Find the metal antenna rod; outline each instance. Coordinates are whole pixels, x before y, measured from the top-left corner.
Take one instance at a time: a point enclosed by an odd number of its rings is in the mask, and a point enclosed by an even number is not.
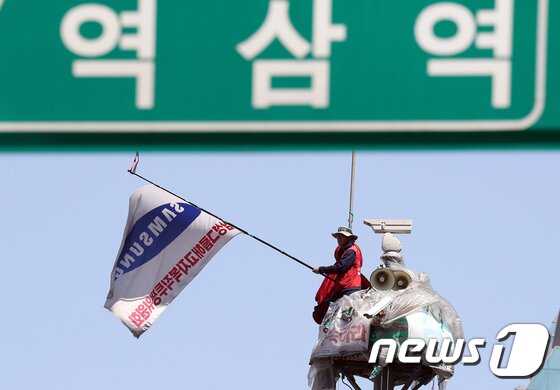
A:
[[[138,153],[137,153],[131,167],[128,171],[131,174],[138,177],[143,180],[157,187],[195,207],[208,214],[212,216],[225,222],[231,226],[235,228],[244,234],[260,242],[306,267],[312,270],[315,268],[271,244],[235,225],[204,209],[167,189],[144,177],[136,173],[136,170],[139,158]],[[323,273],[321,275],[330,280],[336,282],[334,279]]]
[[[349,209],[348,228],[352,230],[353,216],[354,218],[353,212],[354,192],[354,188],[355,166],[355,151],[352,151],[351,173],[350,190],[350,200]]]

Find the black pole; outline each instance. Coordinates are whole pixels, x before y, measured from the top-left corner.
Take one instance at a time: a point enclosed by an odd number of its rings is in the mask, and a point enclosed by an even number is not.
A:
[[[161,189],[193,206],[210,215],[227,223],[231,226],[235,228],[244,234],[260,242],[284,255],[304,266],[312,270],[314,269],[313,267],[267,242],[258,237],[253,235],[241,228],[237,226],[202,208],[165,188],[142,176],[136,173],[135,170],[136,167],[133,161],[133,166],[127,171],[131,174],[134,175],[147,182]],[[330,280],[334,282],[336,281],[325,274],[321,273],[321,275]],[[136,158],[135,160],[136,164],[137,162]]]

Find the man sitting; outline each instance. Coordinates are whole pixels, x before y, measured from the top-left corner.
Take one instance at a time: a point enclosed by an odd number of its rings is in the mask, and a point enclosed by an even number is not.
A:
[[[368,288],[364,284],[369,285],[369,282],[361,274],[363,259],[361,251],[359,247],[355,242],[358,237],[352,233],[351,229],[344,227],[339,227],[337,232],[331,234],[337,239],[338,245],[334,252],[335,264],[328,266],[322,266],[314,269],[312,272],[326,274],[336,281],[334,282],[326,278],[319,289],[315,298],[318,304],[315,308],[313,316],[316,322],[320,324],[328,308],[328,303],[336,300],[345,295],[350,294],[363,288]]]

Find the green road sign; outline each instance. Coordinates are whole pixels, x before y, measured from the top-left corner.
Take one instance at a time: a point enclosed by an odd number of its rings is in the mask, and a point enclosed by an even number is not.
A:
[[[560,33],[558,26],[548,24],[550,14],[559,12],[560,0],[386,0],[349,2],[341,0],[304,0],[169,2],[155,0],[29,1],[0,0],[0,140],[9,143],[23,134],[43,134],[40,142],[60,143],[49,135],[93,133],[97,135],[181,133],[186,134],[294,133],[381,134],[390,138],[392,134],[413,133],[475,134],[554,133],[560,128],[558,73]]]

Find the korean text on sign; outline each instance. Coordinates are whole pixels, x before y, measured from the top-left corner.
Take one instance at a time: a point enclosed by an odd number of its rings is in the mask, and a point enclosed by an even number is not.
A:
[[[296,59],[254,60],[252,71],[252,107],[259,109],[264,109],[273,106],[309,106],[319,109],[328,107],[330,94],[330,69],[331,43],[346,40],[346,25],[332,24],[332,0],[313,0],[313,40],[312,45],[296,31],[290,19],[289,12],[289,2],[285,0],[270,0],[267,14],[263,23],[257,31],[246,40],[237,45],[237,51],[247,60],[253,60],[265,50],[275,39],[279,40],[282,44]],[[282,77],[308,77],[312,80],[309,88],[273,88],[272,79]],[[304,59],[310,52],[314,59]]]
[[[119,15],[112,8],[100,4],[90,3],[77,6],[68,11],[61,22],[61,39],[68,50],[82,58],[74,61],[72,65],[72,73],[74,77],[83,78],[136,78],[136,89],[135,106],[139,109],[152,109],[154,105],[155,75],[156,16],[156,0],[138,0],[138,10],[123,12]],[[93,39],[85,38],[80,31],[81,26],[89,22],[96,22],[102,27],[101,35]],[[136,52],[137,59],[99,59],[114,50],[117,46],[124,51],[132,50]],[[123,28],[135,28],[135,33],[124,33]]]
[[[424,51],[434,56],[427,64],[427,73],[434,77],[455,77],[460,76],[491,77],[491,106],[496,109],[505,109],[511,106],[511,69],[513,30],[513,18],[514,0],[495,0],[495,8],[479,10],[475,15],[466,7],[460,4],[451,2],[442,2],[433,4],[425,8],[417,18],[414,29],[416,41]],[[441,21],[452,21],[457,27],[456,33],[450,37],[439,37],[434,31],[436,24]],[[480,50],[492,50],[492,58],[454,58],[469,49],[473,45]],[[493,31],[477,31],[479,27],[491,27]]]

